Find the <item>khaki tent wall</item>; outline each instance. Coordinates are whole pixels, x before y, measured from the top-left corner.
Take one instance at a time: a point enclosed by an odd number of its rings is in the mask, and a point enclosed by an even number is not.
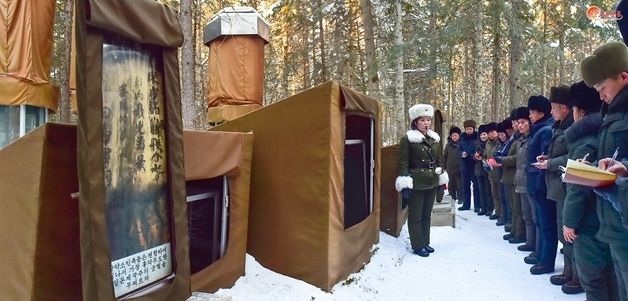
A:
[[[59,89],[49,83],[49,70],[51,65],[52,41],[52,32],[54,19],[55,1],[26,1],[0,0],[0,105],[20,105],[24,104],[47,108],[56,112],[58,105]]]
[[[0,283],[0,300],[41,300],[52,301],[81,300],[81,278],[78,201],[71,199],[70,194],[78,191],[78,181],[76,169],[76,126],[47,123],[0,150],[0,191],[2,207],[0,211],[0,239],[4,245],[0,250],[0,274],[7,276]]]
[[[376,101],[331,82],[316,87],[216,127],[212,130],[251,132],[255,134],[251,187],[248,245],[248,250],[262,265],[275,271],[310,283],[328,291],[337,283],[362,267],[370,258],[370,248],[378,241],[379,227],[380,132],[379,105]],[[373,211],[366,219],[346,230],[343,223],[344,215],[344,117],[347,112],[375,118],[374,158],[375,162]]]
[[[207,132],[183,131],[185,173],[186,181],[212,178],[224,175],[228,176],[230,194],[229,209],[228,241],[225,255],[221,258],[206,268],[192,275],[191,284],[193,291],[200,291],[213,292],[220,288],[231,287],[240,276],[244,275],[247,240],[251,170],[251,164],[253,153],[253,134],[249,134],[222,132]]]
[[[399,173],[399,158],[398,160],[399,145],[393,145],[381,149],[382,168],[381,169],[381,187],[380,196],[381,200],[380,223],[380,230],[394,237],[398,237],[402,228],[406,221],[408,216],[408,211],[407,207],[402,209],[400,196],[395,187],[395,181]]]
[[[103,45],[108,37],[127,39],[151,49],[151,53],[159,61],[162,84],[164,123],[161,127],[165,133],[167,144],[164,148],[166,161],[163,167],[168,177],[167,186],[170,228],[169,241],[172,245],[172,272],[174,276],[136,295],[132,295],[128,300],[146,301],[186,300],[190,295],[190,281],[187,219],[186,212],[182,128],[178,52],[183,40],[177,13],[166,5],[152,0],[89,0],[77,2],[76,28],[77,62],[76,66],[78,109],[78,171],[80,191],[80,213],[82,280],[83,297],[87,300],[115,300],[110,251],[110,239],[108,239],[105,189],[103,127]]]

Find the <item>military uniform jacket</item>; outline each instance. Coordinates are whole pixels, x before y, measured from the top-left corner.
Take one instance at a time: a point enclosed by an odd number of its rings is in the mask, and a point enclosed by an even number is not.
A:
[[[413,190],[423,190],[432,189],[438,186],[439,182],[439,169],[442,173],[441,158],[442,150],[440,144],[440,138],[438,134],[430,130],[424,136],[419,130],[412,130],[407,132],[401,140],[399,150],[399,171],[401,176],[410,176],[413,182],[412,187]]]
[[[565,197],[565,186],[563,185],[561,176],[562,172],[560,166],[566,167],[568,155],[567,143],[563,133],[573,124],[573,116],[570,111],[568,116],[563,120],[554,124],[552,136],[548,150],[548,169],[546,170],[545,181],[547,189],[547,198],[556,201],[562,201]]]
[[[488,172],[484,169],[483,165],[482,160],[477,160],[473,159],[475,160],[475,165],[474,172],[475,176],[488,176]],[[483,156],[484,152],[484,149],[485,151],[487,141],[481,141],[479,138],[476,142],[476,145],[475,152],[471,154],[472,158],[476,152]]]
[[[528,150],[528,135],[522,135],[518,140],[516,151],[515,159],[516,165],[516,169],[514,181],[515,185],[515,191],[518,193],[527,193],[527,170],[528,166],[527,162]]]
[[[519,138],[521,135],[517,133],[512,136],[502,149],[502,167],[503,171],[500,183],[509,184],[514,184],[514,180],[516,171],[516,154],[519,147]]]
[[[623,88],[607,107],[604,103],[602,113],[606,109],[598,137],[598,158],[610,158],[619,146],[618,159],[625,159],[628,154],[628,86]],[[621,241],[628,242],[628,231],[622,225],[621,218],[618,212],[606,201],[598,197],[597,207],[597,211],[600,224],[600,228],[597,236],[601,240],[608,243]]]
[[[448,139],[448,142],[445,148],[444,155],[444,165],[446,169],[449,174],[460,174],[460,166],[461,156],[459,148],[459,142],[454,142],[450,139]]]
[[[599,228],[599,221],[596,212],[596,196],[590,187],[572,184],[567,184],[566,194],[563,212],[563,224],[568,227],[576,229],[578,233],[580,233],[592,236],[596,234]],[[597,113],[586,116],[581,120],[573,124],[570,128],[566,130],[564,136],[568,149],[568,157],[574,160],[583,158],[588,153],[587,160],[592,162],[597,160],[597,135],[602,122],[601,114]]]
[[[546,198],[547,190],[545,182],[545,172],[531,165],[532,163],[536,162],[536,157],[542,154],[547,154],[552,134],[551,126],[554,120],[550,117],[545,117],[532,125],[529,136],[528,145],[528,153],[526,171],[526,176],[527,192],[531,197]]]
[[[483,159],[486,160],[492,158],[493,158],[493,153],[497,151],[501,148],[501,144],[497,138],[496,140],[492,141],[491,140],[487,140],[485,149],[483,155]],[[490,180],[495,182],[499,181],[501,174],[501,167],[495,167],[497,168],[493,168],[488,172]]]

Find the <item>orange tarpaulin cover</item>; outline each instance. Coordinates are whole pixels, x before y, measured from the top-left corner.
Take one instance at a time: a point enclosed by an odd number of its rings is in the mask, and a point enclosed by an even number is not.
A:
[[[256,36],[226,36],[226,37],[213,40],[209,46],[210,50],[208,72],[208,107],[214,107],[220,105],[232,105],[255,104],[262,105],[263,97],[264,59],[264,45],[265,41],[261,38]]]
[[[0,105],[17,105],[26,104],[56,110],[58,106],[59,90],[49,82],[49,70],[51,65],[52,35],[55,7],[55,1],[22,1],[0,0]]]

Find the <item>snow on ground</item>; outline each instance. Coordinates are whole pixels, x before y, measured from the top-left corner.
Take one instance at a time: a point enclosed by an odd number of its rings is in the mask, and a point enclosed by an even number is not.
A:
[[[234,301],[251,300],[409,300],[417,301],[428,300],[440,301],[453,300],[506,300],[510,301],[551,300],[585,300],[584,294],[576,295],[565,295],[560,288],[549,283],[550,274],[534,276],[529,273],[530,265],[524,263],[522,258],[529,253],[516,250],[517,245],[509,244],[503,240],[504,230],[486,217],[480,217],[471,211],[458,212],[456,219],[457,228],[445,227],[432,227],[431,238],[431,245],[436,251],[425,259],[411,253],[407,227],[404,227],[399,238],[395,238],[380,231],[380,243],[374,247],[375,252],[371,260],[362,271],[353,274],[345,281],[337,284],[330,294],[300,280],[284,276],[264,268],[248,254],[246,261],[246,275],[240,278],[232,288],[219,290],[216,295],[231,296]],[[556,273],[562,272],[562,254],[557,257]]]

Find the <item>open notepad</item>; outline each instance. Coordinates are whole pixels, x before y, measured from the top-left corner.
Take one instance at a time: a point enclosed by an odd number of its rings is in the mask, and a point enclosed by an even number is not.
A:
[[[569,159],[566,167],[563,181],[566,183],[577,184],[592,187],[601,187],[613,185],[616,179],[616,175],[596,167],[573,160]]]

